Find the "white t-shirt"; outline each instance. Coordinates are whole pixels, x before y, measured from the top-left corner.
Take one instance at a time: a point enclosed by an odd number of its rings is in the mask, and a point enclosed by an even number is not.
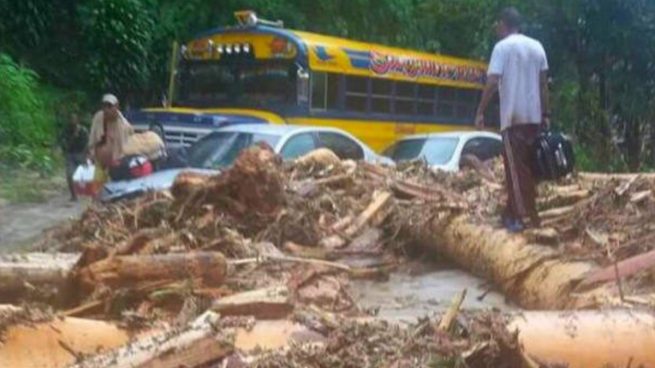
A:
[[[513,125],[531,123],[540,123],[542,119],[540,88],[540,72],[548,70],[547,56],[544,49],[540,42],[521,34],[512,34],[497,43],[493,50],[488,71],[488,75],[500,75],[499,85],[501,120],[501,129],[505,129]]]

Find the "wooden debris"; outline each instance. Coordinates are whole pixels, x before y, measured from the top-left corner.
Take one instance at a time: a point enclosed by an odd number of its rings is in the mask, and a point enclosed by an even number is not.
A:
[[[452,302],[449,308],[442,318],[437,328],[438,331],[446,332],[450,331],[463,303],[467,293],[467,289],[464,289],[454,297]]]
[[[638,203],[642,202],[647,199],[647,198],[652,197],[652,190],[645,190],[633,194],[631,195],[630,200],[631,203]]]
[[[367,228],[358,236],[353,239],[348,246],[344,249],[352,252],[361,251],[370,251],[374,249],[378,244],[382,236],[382,231],[376,228]]]
[[[334,232],[340,232],[344,230],[346,228],[352,223],[353,219],[351,216],[347,216],[341,219],[340,219],[333,224],[330,229]]]
[[[563,216],[565,216],[574,212],[575,208],[575,206],[565,206],[563,207],[555,208],[540,212],[539,216],[542,220],[549,219],[557,218]]]
[[[27,288],[35,288],[52,287],[59,290],[63,293],[70,287],[72,269],[80,257],[80,254],[57,253],[52,254],[48,253],[26,253],[24,254],[10,254],[0,255],[0,294],[7,296],[12,293],[23,291]]]
[[[228,261],[228,264],[235,266],[249,264],[269,262],[282,262],[301,263],[319,265],[337,269],[348,272],[352,269],[349,266],[341,263],[327,261],[319,259],[303,258],[287,256],[264,256],[259,258],[249,258],[245,259],[233,260]]]
[[[128,333],[109,322],[74,318],[57,318],[48,322],[16,325],[9,327],[3,336],[3,342],[0,346],[0,367],[17,367],[63,368],[75,363],[77,357],[87,355],[101,353],[127,343],[129,337]]]
[[[567,206],[574,204],[578,202],[591,196],[591,192],[589,190],[579,189],[575,191],[561,191],[555,190],[555,193],[545,197],[541,197],[537,200],[539,205],[545,208],[549,208]]]
[[[344,240],[341,236],[337,235],[333,235],[323,239],[319,242],[319,246],[326,249],[336,249],[341,248],[346,245],[346,240]]]
[[[328,251],[321,247],[312,247],[304,246],[297,244],[293,242],[288,241],[284,243],[283,248],[286,251],[295,256],[303,258],[326,259],[328,258]]]
[[[211,309],[223,316],[253,316],[258,319],[278,319],[283,318],[292,312],[294,307],[290,300],[288,287],[282,286],[276,286],[235,294],[227,297],[221,298],[213,302]]]
[[[634,176],[629,179],[624,183],[617,187],[614,191],[618,196],[622,196],[626,193],[639,177],[640,176]]]
[[[391,199],[391,193],[387,192],[382,192],[374,194],[372,202],[369,205],[353,222],[344,232],[347,237],[351,237],[358,233],[371,219],[378,212],[385,206],[388,204]]]
[[[655,350],[651,348],[655,343],[655,315],[650,311],[644,310],[610,309],[604,310],[533,312],[519,313],[511,318],[507,325],[508,331],[518,331],[520,344],[524,347],[526,354],[541,362],[558,363],[569,368],[614,367],[627,367],[628,360],[632,359],[632,367],[655,367]]]
[[[228,355],[234,350],[233,346],[218,327],[220,316],[209,310],[188,325],[181,329],[175,328],[169,328],[150,336],[143,337],[117,350],[90,358],[72,367],[73,368],[120,368],[124,367],[155,368],[165,368],[194,367],[215,362]]]
[[[617,281],[617,272],[619,278],[627,277],[649,269],[655,267],[655,250],[638,255],[619,262],[614,265],[609,266],[605,268],[596,270],[588,275],[580,284],[580,287],[585,287],[604,282]]]
[[[140,282],[156,280],[177,280],[192,279],[199,285],[216,286],[222,283],[226,275],[226,260],[220,252],[193,252],[191,253],[155,255],[135,255],[110,257],[87,266],[79,271],[80,281],[86,287],[92,289],[99,285],[104,285],[112,287],[133,287],[135,282]]]
[[[577,177],[584,180],[593,181],[599,181],[622,180],[632,180],[637,177],[639,177],[650,180],[655,179],[655,173],[603,173],[583,172],[577,173]]]
[[[534,229],[529,229],[526,231],[524,233],[529,242],[533,242],[538,244],[554,246],[558,244],[559,240],[559,235],[556,229],[552,228],[536,228]]]
[[[338,165],[342,162],[335,153],[329,149],[325,148],[319,148],[308,153],[296,159],[295,163],[299,165],[316,165],[325,166],[334,165]]]

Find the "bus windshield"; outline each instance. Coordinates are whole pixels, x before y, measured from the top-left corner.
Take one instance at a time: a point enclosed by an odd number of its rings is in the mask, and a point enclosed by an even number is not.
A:
[[[213,61],[206,61],[184,60],[180,66],[178,75],[176,105],[194,107],[234,107],[257,108],[271,108],[278,107],[282,104],[291,104],[295,102],[296,94],[296,80],[297,70],[296,66],[292,61],[280,60],[254,61],[245,61],[241,63]]]

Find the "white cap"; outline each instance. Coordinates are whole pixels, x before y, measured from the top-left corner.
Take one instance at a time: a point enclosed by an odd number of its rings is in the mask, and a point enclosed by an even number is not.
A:
[[[114,106],[118,104],[119,103],[118,99],[115,95],[111,94],[105,94],[102,98],[102,102],[110,104]]]

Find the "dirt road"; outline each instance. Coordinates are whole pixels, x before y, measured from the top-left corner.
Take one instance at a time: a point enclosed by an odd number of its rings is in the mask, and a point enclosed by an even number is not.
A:
[[[80,215],[86,205],[87,201],[69,202],[67,194],[61,193],[52,197],[49,201],[42,203],[10,204],[4,203],[0,201],[0,253],[5,252],[28,249],[32,243],[36,240],[43,231],[69,219]]]

